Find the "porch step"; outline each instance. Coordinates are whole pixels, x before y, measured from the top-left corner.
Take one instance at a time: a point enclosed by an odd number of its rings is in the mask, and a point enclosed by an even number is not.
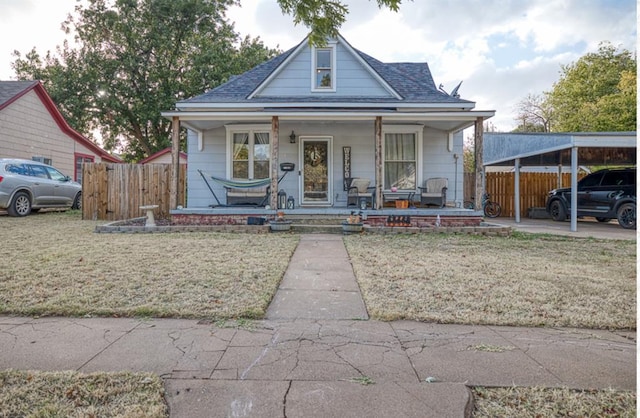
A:
[[[326,224],[317,224],[295,223],[291,223],[291,231],[293,232],[309,234],[341,234],[343,233],[341,224],[335,224],[335,219],[333,224],[328,223]]]

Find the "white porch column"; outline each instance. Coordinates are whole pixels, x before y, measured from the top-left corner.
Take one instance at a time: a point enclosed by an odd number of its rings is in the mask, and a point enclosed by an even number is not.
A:
[[[269,203],[272,209],[277,209],[278,182],[279,174],[278,168],[279,164],[278,158],[279,150],[279,120],[278,116],[273,116],[271,123],[271,153],[270,157],[271,163],[271,190]]]
[[[515,222],[519,224],[521,220],[520,217],[520,158],[516,158],[515,161],[515,200],[514,204],[515,216]]]
[[[484,176],[483,153],[483,117],[477,117],[474,126],[474,131],[475,135],[474,140],[475,170],[476,178],[475,201],[475,210],[482,210],[482,197],[484,193],[485,185]]]
[[[578,167],[578,147],[573,146],[571,150],[571,209],[570,213],[571,221],[571,225],[570,230],[574,232],[578,231],[577,230],[577,209],[578,205],[577,198]]]
[[[172,119],[172,147],[171,151],[172,161],[172,180],[170,186],[170,203],[169,201],[170,210],[177,209],[179,198],[179,175],[180,171],[179,149],[180,141],[179,132],[180,126],[179,117],[175,116]]]

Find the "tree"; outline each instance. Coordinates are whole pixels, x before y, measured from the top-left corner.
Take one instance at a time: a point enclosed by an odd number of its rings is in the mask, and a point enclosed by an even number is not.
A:
[[[537,94],[528,94],[526,98],[520,101],[517,106],[517,121],[520,123],[514,132],[551,132],[551,123],[553,116],[553,110],[545,95]]]
[[[87,6],[75,6],[76,17],[69,15],[62,28],[69,34],[74,29],[76,47],[72,48],[66,41],[55,56],[48,52],[43,59],[34,49],[23,58],[19,52],[13,52],[16,59],[12,65],[18,79],[40,79],[72,127],[90,136],[96,130],[99,134],[108,151],[121,150],[126,161],[136,161],[170,145],[171,122],[160,116],[161,111],[173,108],[176,101],[197,95],[226,81],[231,75],[241,73],[274,56],[278,51],[264,46],[260,40],[247,37],[241,40],[225,17],[224,12],[236,0],[89,0]]]
[[[339,0],[277,0],[280,7],[284,13],[292,15],[293,20],[296,25],[301,23],[310,28],[309,42],[314,45],[323,45],[326,41],[327,37],[336,37],[341,26],[345,21],[348,11],[348,7]],[[376,0],[379,8],[386,7],[393,11],[397,12],[403,0]]]
[[[632,131],[636,129],[637,90],[636,85],[636,57],[626,50],[619,51],[609,43],[605,42],[600,44],[598,52],[586,54],[576,62],[562,67],[561,79],[553,85],[553,89],[548,95],[548,101],[553,110],[555,120],[553,130],[560,132],[599,131]]]

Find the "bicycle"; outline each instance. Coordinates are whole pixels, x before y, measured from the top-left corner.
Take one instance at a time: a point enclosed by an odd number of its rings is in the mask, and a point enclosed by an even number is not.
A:
[[[494,201],[490,201],[490,194],[485,192],[482,197],[482,205],[483,211],[485,216],[489,218],[495,218],[500,216],[501,212],[501,207],[499,203]],[[463,204],[464,208],[469,209],[475,209],[474,198],[472,197],[472,201],[465,201]]]

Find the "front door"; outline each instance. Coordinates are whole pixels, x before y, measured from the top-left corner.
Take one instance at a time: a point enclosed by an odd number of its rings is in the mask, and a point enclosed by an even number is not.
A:
[[[301,183],[301,205],[309,205],[327,206],[332,204],[331,198],[332,192],[330,173],[331,173],[331,137],[301,137],[301,164],[302,168]]]

